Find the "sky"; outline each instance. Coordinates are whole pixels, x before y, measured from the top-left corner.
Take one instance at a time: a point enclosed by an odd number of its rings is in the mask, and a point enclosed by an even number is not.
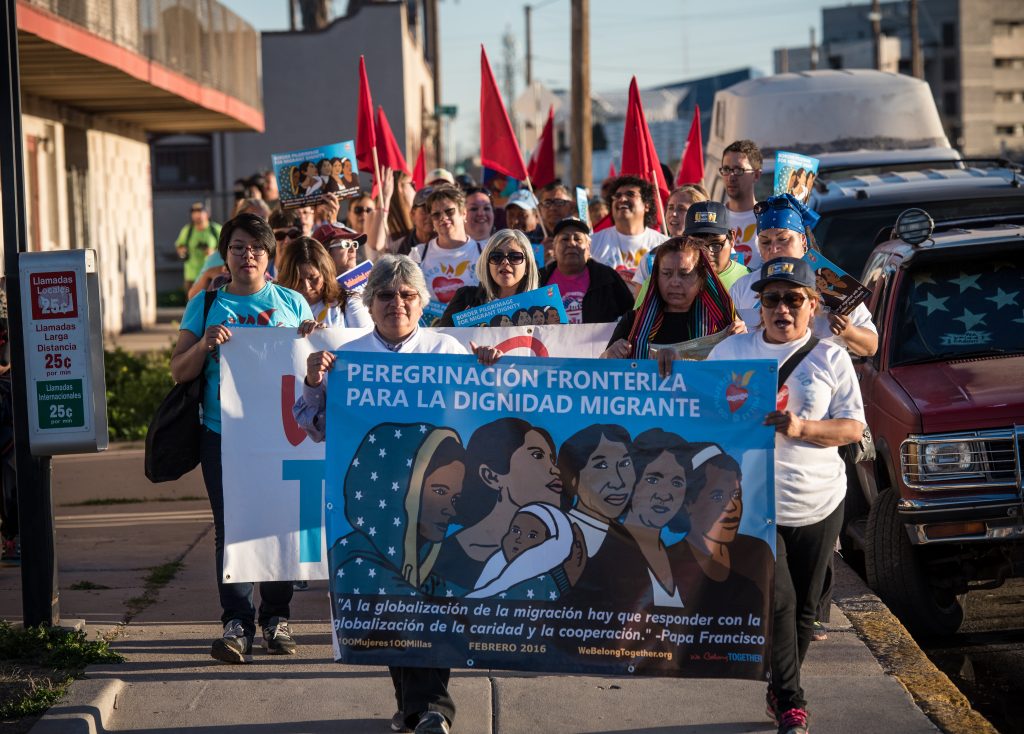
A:
[[[634,73],[642,89],[750,66],[767,75],[773,72],[772,49],[784,46],[807,46],[812,25],[821,39],[821,8],[845,4],[836,0],[700,0],[591,0],[591,91],[625,91]],[[479,50],[483,43],[500,85],[503,75],[503,36],[509,28],[516,37],[518,65],[516,79],[517,94],[524,88],[525,2],[500,2],[496,0],[442,0],[439,4],[441,35],[442,103],[459,107],[453,135],[463,154],[478,148]],[[550,87],[568,89],[570,80],[570,0],[533,0],[533,77]],[[288,29],[288,0],[219,0],[259,30]],[[335,13],[343,13],[348,1],[335,0]]]

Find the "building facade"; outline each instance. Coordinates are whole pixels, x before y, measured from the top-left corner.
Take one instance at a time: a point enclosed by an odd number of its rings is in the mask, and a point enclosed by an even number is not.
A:
[[[156,132],[203,131],[263,128],[258,33],[214,0],[119,0],[107,3],[17,0],[17,12],[24,155],[25,246],[28,251],[86,248],[97,250],[102,297],[104,331],[109,335],[139,329],[156,320],[149,134]],[[245,70],[235,66],[240,59],[249,66]]]

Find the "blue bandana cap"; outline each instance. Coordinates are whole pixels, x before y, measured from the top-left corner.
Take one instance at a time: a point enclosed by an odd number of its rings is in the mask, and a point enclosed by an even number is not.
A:
[[[821,217],[789,193],[770,197],[754,205],[754,212],[757,217],[757,232],[775,228],[790,229],[803,235],[807,229],[813,229]]]

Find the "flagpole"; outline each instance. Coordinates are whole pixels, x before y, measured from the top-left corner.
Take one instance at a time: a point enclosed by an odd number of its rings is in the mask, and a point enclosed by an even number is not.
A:
[[[662,233],[666,236],[668,236],[667,224],[662,201],[660,197],[660,192],[658,185],[657,173],[653,168],[651,172],[654,187],[655,199],[656,201],[659,217],[662,227]]]
[[[385,206],[383,199],[382,183],[381,180],[379,163],[378,158],[377,146],[375,144],[372,148],[372,154],[374,166],[374,171],[375,181],[377,182],[378,196],[377,196],[379,208],[384,210]]]
[[[548,237],[548,233],[544,224],[543,218],[540,214],[539,207],[539,200],[538,203],[538,216],[544,237],[545,241]],[[534,199],[537,200],[537,198],[534,192],[530,176],[527,173],[526,181],[527,187]]]

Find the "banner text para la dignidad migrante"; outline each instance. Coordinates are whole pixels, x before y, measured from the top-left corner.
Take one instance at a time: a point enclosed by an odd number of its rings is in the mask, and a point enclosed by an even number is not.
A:
[[[340,353],[328,380],[326,522],[333,628],[340,661],[352,663],[670,676],[762,678],[766,672],[774,550],[773,429],[761,423],[775,402],[776,364],[769,362],[675,362],[672,376],[659,378],[654,361],[507,358],[488,368],[469,356]]]

